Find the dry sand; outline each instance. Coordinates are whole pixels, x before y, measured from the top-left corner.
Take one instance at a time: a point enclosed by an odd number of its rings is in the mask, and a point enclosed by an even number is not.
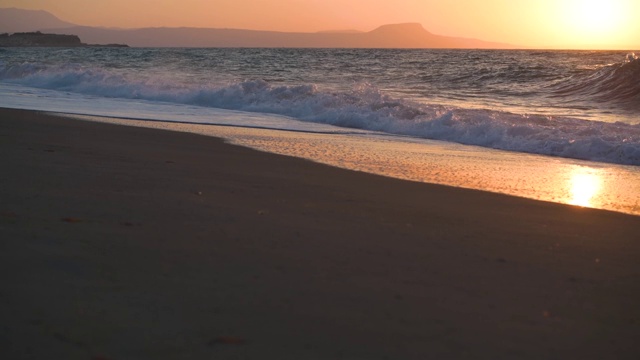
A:
[[[640,347],[640,217],[553,204],[488,193],[392,179],[333,168],[301,160],[224,144],[221,140],[205,136],[71,120],[28,111],[0,110],[0,257],[2,284],[0,291],[0,359],[446,359],[638,359]]]

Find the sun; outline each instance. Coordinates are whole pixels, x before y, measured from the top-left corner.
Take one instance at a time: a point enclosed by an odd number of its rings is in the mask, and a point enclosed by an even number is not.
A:
[[[624,17],[624,4],[625,0],[569,0],[563,11],[569,30],[577,36],[589,37],[595,40],[612,36],[620,31],[621,24]]]
[[[602,50],[611,49],[621,49],[634,50],[638,43],[638,30],[640,26],[637,20],[637,16],[640,12],[640,0],[534,0],[538,2],[540,11],[537,16],[539,20],[539,29],[533,29],[547,36],[546,41],[557,48]]]

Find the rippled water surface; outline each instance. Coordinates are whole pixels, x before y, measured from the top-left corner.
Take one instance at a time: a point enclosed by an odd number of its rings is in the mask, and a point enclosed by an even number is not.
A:
[[[311,124],[327,124],[349,129],[359,129],[517,152],[630,165],[640,165],[640,60],[633,52],[580,51],[418,50],[358,49],[157,49],[131,48],[0,49],[0,92],[11,95],[0,105],[10,106],[22,97],[35,96],[51,103],[72,96],[79,109],[84,101],[92,105],[108,99],[119,99],[118,112],[125,113],[130,103],[173,104],[184,114],[184,107],[214,108],[283,115]]]

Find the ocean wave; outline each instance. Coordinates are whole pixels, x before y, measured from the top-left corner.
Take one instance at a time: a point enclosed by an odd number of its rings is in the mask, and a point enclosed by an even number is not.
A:
[[[286,115],[300,120],[430,139],[447,141],[498,149],[630,165],[640,165],[640,125],[581,120],[575,118],[517,114],[486,109],[468,109],[426,104],[391,96],[368,84],[355,85],[351,91],[328,91],[313,84],[291,85],[274,84],[263,80],[249,80],[224,84],[181,84],[162,78],[137,78],[130,74],[71,65],[50,67],[40,64],[7,65],[0,62],[0,81],[32,87],[113,98],[138,99],[256,112]],[[628,62],[600,69],[583,79],[580,86],[567,86],[557,91],[592,93],[593,82],[600,85],[600,97],[603,90],[637,99],[638,95],[637,80],[640,61],[632,57]],[[635,77],[635,84],[627,79]]]
[[[617,105],[630,110],[640,110],[640,59],[634,52],[626,55],[624,61],[592,69],[585,70],[558,84],[554,85],[553,96],[584,101],[596,101],[602,103],[609,103]]]

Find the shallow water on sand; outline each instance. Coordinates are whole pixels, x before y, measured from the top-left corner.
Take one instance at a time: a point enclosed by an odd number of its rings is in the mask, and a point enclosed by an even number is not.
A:
[[[73,117],[86,120],[195,133],[224,138],[231,143],[263,151],[299,157],[342,168],[420,182],[433,183],[505,194],[533,199],[640,215],[640,167],[626,166],[503,151],[430,140],[366,132],[359,134],[315,133],[239,127],[133,120],[74,115]]]

